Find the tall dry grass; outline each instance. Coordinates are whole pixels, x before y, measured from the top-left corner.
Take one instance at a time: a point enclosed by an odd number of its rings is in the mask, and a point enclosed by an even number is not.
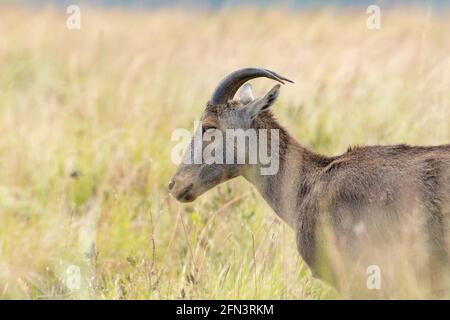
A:
[[[449,21],[418,10],[382,11],[382,30],[367,30],[365,11],[339,12],[328,10],[301,13],[274,9],[267,11],[248,9],[213,12],[172,10],[152,12],[131,12],[82,8],[82,30],[70,31],[65,26],[66,15],[53,9],[37,10],[14,7],[0,7],[0,298],[134,298],[155,299],[178,298],[240,298],[311,299],[340,297],[327,286],[313,279],[296,251],[293,232],[281,222],[251,187],[239,179],[214,189],[190,205],[180,205],[168,196],[165,186],[176,167],[170,160],[172,129],[191,128],[217,82],[224,74],[242,66],[264,66],[295,80],[296,84],[283,87],[281,97],[274,110],[281,122],[305,145],[319,152],[334,154],[344,152],[350,144],[441,144],[450,142],[450,53]],[[81,289],[69,290],[76,266],[80,268]],[[258,80],[255,88],[260,94],[272,84],[267,80]]]

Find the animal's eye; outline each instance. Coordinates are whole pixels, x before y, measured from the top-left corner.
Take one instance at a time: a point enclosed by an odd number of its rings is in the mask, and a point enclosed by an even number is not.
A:
[[[202,128],[202,132],[203,134],[209,130],[213,130],[217,129],[216,127],[212,126],[203,126]]]

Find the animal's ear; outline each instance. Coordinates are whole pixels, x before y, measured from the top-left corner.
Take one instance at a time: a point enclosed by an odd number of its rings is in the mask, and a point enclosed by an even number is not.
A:
[[[279,94],[280,85],[278,84],[277,84],[265,95],[262,97],[252,101],[245,109],[246,109],[246,114],[250,119],[254,119],[258,114],[266,110],[274,103],[277,98]]]
[[[246,105],[254,100],[252,89],[252,87],[250,83],[245,83],[241,88],[239,92],[239,98],[242,104]]]

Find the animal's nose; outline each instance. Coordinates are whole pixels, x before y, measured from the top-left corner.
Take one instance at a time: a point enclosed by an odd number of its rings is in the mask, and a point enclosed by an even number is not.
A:
[[[175,183],[174,179],[173,179],[169,182],[168,187],[169,191],[170,190],[174,187]]]

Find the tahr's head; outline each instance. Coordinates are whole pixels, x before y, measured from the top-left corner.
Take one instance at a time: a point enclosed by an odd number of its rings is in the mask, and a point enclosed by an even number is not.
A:
[[[243,174],[247,166],[246,160],[252,157],[251,143],[235,143],[241,139],[251,139],[253,135],[259,136],[258,130],[248,130],[256,128],[256,124],[278,97],[280,85],[278,84],[262,97],[254,99],[251,85],[245,82],[255,78],[262,77],[269,78],[284,84],[283,80],[293,82],[267,69],[257,68],[243,68],[228,75],[219,83],[201,116],[200,123],[176,173],[169,183],[169,191],[176,199],[182,202],[189,202],[194,200],[200,195],[218,184]],[[234,95],[240,88],[239,99],[233,100]]]

